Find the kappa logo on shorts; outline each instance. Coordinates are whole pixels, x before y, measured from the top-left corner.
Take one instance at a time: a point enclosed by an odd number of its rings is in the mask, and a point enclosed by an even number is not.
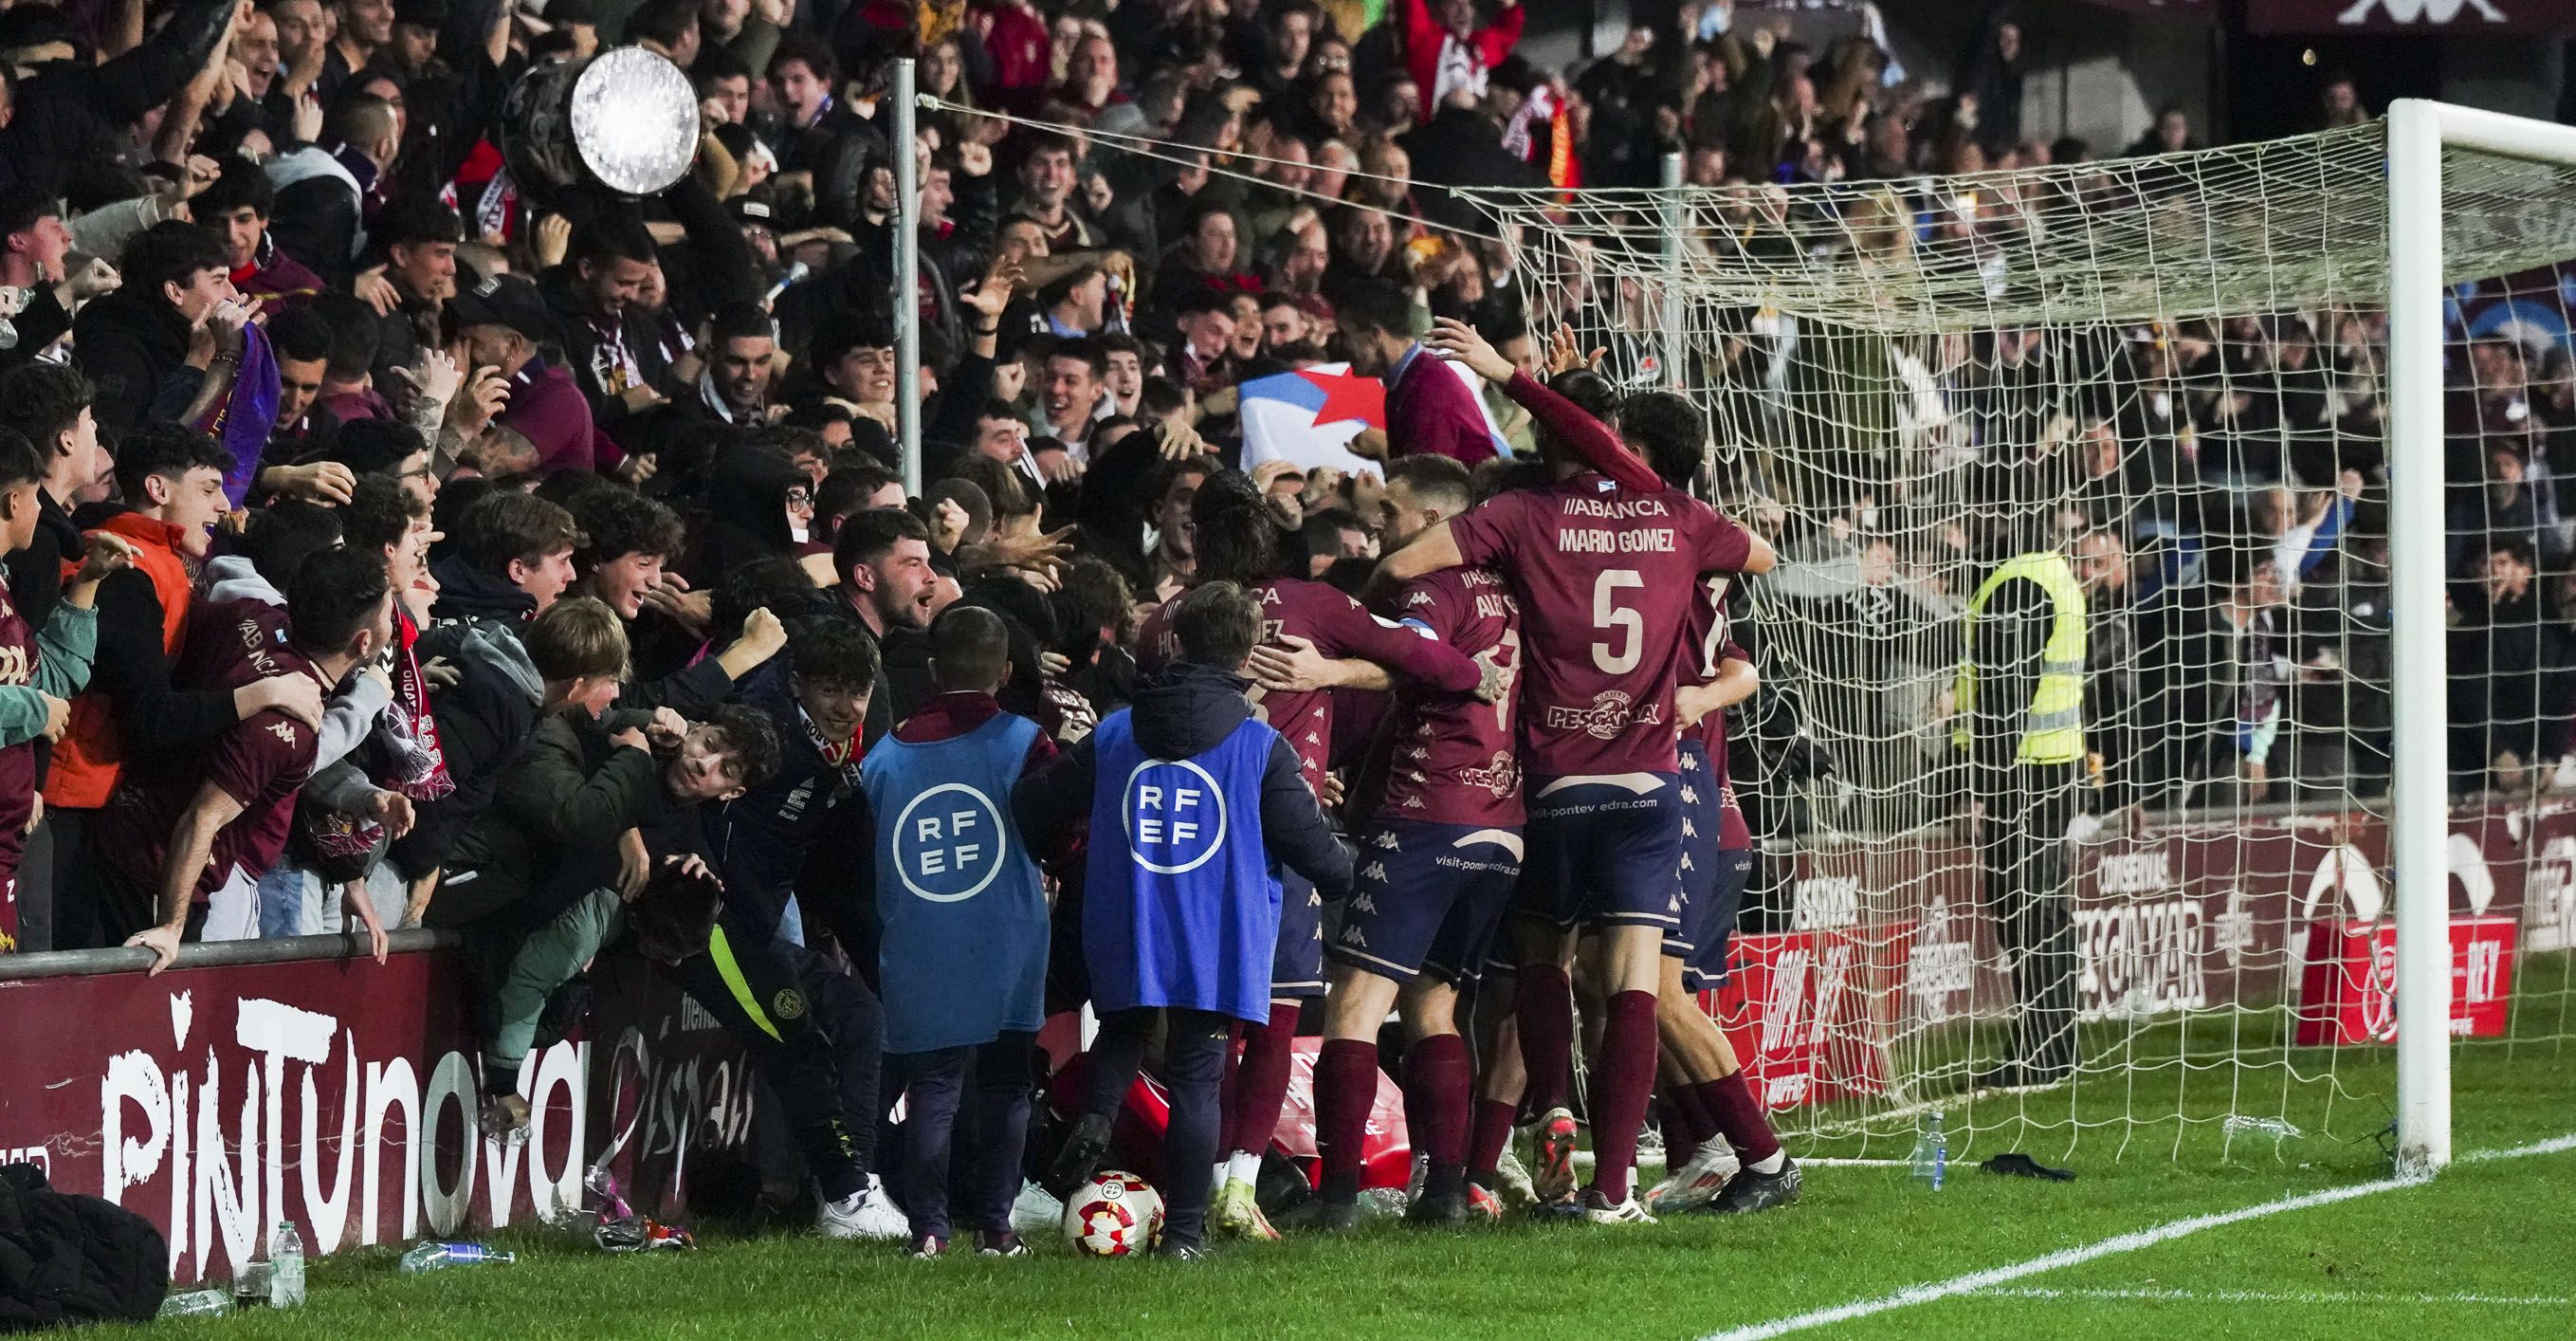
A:
[[[802,1017],[806,1011],[806,1003],[801,991],[793,988],[779,990],[772,1000],[772,1014],[780,1020],[794,1020]]]
[[[1386,879],[1386,872],[1382,862],[1372,862],[1360,872],[1363,879],[1382,882]]]
[[[1340,944],[1364,950],[1369,945],[1362,930],[1357,924],[1346,925],[1338,938]]]
[[[1683,771],[1696,772],[1700,769],[1699,757],[1696,752],[1686,751],[1680,754],[1680,766]]]
[[[1698,801],[1696,789],[1685,783],[1680,792],[1681,800],[1684,805],[1696,805]]]
[[[1391,831],[1381,830],[1371,840],[1374,846],[1386,849],[1396,849],[1399,841]]]
[[[1373,913],[1377,912],[1377,908],[1372,897],[1365,892],[1358,892],[1353,894],[1350,906],[1352,912]]]

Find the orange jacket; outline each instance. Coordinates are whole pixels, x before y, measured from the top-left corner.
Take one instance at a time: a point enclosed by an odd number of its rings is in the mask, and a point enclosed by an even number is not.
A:
[[[95,808],[105,805],[121,773],[122,744],[114,707],[105,693],[90,691],[73,699],[67,732],[54,747],[44,793],[48,807]],[[94,530],[110,532],[129,542],[137,552],[133,565],[150,579],[160,605],[164,655],[174,661],[183,640],[194,581],[182,553],[180,529],[136,513],[116,515]]]

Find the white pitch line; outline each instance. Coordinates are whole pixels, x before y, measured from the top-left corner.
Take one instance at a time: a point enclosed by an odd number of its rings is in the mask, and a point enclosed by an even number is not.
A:
[[[1918,1284],[1893,1293],[1711,1334],[1701,1341],[1756,1341],[1991,1289],[2018,1280],[2105,1257],[2143,1250],[2192,1234],[2278,1214],[2317,1207],[2427,1183],[2432,1178],[2420,1175],[2390,1178],[2291,1196],[2234,1210],[2178,1220],[2034,1258],[1934,1282]],[[2513,1159],[2576,1149],[2576,1132],[2512,1149],[2467,1153],[2458,1163]]]
[[[2445,1294],[2386,1294],[2306,1292],[2270,1292],[2234,1290],[2200,1291],[2179,1289],[2053,1288],[2021,1287],[1975,1291],[1972,1297],[2041,1300],[2096,1300],[2161,1302],[2252,1303],[2330,1305],[2406,1303],[2434,1305],[2576,1306],[2576,1296],[2510,1296],[2461,1293]]]

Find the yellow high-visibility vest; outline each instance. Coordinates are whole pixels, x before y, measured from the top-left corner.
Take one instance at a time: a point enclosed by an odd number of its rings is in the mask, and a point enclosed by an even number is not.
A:
[[[2054,551],[2021,553],[1998,567],[1973,594],[1964,616],[1962,656],[1955,683],[1957,717],[1953,737],[1956,748],[1968,749],[1976,689],[1975,642],[1979,617],[1993,594],[2009,581],[2028,580],[2039,585],[2054,605],[2051,629],[2042,652],[2041,675],[2026,714],[2016,759],[2026,763],[2067,763],[2085,758],[2086,748],[2082,716],[2083,674],[2087,650],[2086,603],[2083,591],[2067,559]]]

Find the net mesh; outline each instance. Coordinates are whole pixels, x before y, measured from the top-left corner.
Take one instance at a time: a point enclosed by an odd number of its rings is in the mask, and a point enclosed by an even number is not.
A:
[[[1735,716],[1735,777],[1765,853],[1728,983],[1711,997],[1781,1120],[1816,1152],[1902,1157],[1924,1111],[1942,1110],[1955,1157],[2018,1149],[2290,1157],[2308,1141],[2366,1142],[2388,1126],[2394,1097],[2386,820],[2392,638],[2450,639],[2456,1026],[2466,1047],[2558,1055],[2570,1025],[2568,949],[2576,919],[2576,770],[2566,762],[2576,608],[2576,378],[2569,369],[2576,170],[2453,151],[2445,155],[2446,461],[2452,628],[2392,630],[2385,587],[2385,145],[2378,125],[2200,153],[1947,178],[1628,191],[1472,193],[1508,242],[1484,256],[1489,285],[1514,296],[1539,334],[1566,324],[1624,388],[1678,385],[1711,413],[1716,497],[1779,547],[1781,568],[1738,592],[1735,626],[1765,685]],[[2082,761],[2054,772],[1960,748],[1963,626],[1987,573],[2021,552],[2060,554],[2086,593]]]

